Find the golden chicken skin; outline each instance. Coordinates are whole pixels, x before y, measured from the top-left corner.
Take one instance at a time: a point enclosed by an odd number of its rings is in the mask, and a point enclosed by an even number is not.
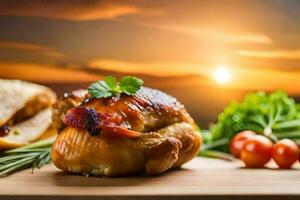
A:
[[[143,173],[150,175],[158,175],[172,168],[176,168],[195,157],[199,150],[201,143],[201,138],[194,122],[181,103],[174,98],[158,90],[142,87],[135,95],[131,96],[125,94],[121,94],[110,97],[97,99],[90,96],[85,90],[75,91],[66,95],[53,106],[53,121],[58,130],[58,135],[56,140],[52,146],[51,157],[54,164],[60,169],[67,172],[76,173],[87,175],[112,177],[133,175]]]

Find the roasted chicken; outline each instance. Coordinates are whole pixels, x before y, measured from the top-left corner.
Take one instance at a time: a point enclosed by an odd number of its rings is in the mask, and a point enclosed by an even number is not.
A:
[[[124,94],[107,98],[96,99],[90,97],[85,90],[77,91],[67,94],[53,106],[53,120],[58,132],[58,136],[52,147],[51,157],[54,164],[63,171],[88,175],[113,177],[144,173],[148,175],[157,175],[171,168],[177,168],[197,155],[201,144],[201,138],[194,122],[181,103],[174,98],[158,90],[143,87],[133,96],[128,96]]]

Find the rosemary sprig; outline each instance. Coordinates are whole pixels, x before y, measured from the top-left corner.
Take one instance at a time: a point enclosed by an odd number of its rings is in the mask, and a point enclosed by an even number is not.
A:
[[[51,146],[54,140],[54,138],[50,138],[45,140],[44,140],[27,145],[23,147],[18,148],[11,150],[5,151],[1,157],[0,158],[0,176],[6,176],[12,173],[14,173],[23,169],[29,168],[32,167],[32,173],[35,168],[40,168],[44,165],[50,162],[50,156]]]

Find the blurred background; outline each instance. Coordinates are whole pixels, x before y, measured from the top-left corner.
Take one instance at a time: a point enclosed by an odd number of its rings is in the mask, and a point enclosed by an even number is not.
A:
[[[73,0],[0,0],[0,78],[19,79],[45,84],[56,90],[60,96],[66,90],[86,87],[90,82],[98,80],[107,75],[121,76],[126,75],[136,75],[144,80],[146,86],[157,88],[173,95],[183,102],[189,111],[202,127],[207,127],[209,123],[216,121],[217,114],[232,100],[240,100],[248,92],[260,90],[266,91],[283,90],[298,100],[300,95],[300,0],[195,0],[162,0],[158,1],[128,0]]]

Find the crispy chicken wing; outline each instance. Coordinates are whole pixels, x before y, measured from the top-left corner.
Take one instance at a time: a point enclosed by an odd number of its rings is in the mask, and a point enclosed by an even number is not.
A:
[[[144,172],[149,175],[157,175],[171,168],[175,168],[192,159],[197,154],[201,144],[201,139],[193,120],[182,105],[174,98],[160,91],[143,87],[133,96],[121,95],[108,98],[96,99],[92,98],[86,93],[83,94],[75,93],[66,96],[55,104],[53,108],[53,114],[54,122],[59,131],[58,137],[53,145],[51,154],[52,160],[56,166],[64,171],[99,176],[121,176],[142,173]]]

